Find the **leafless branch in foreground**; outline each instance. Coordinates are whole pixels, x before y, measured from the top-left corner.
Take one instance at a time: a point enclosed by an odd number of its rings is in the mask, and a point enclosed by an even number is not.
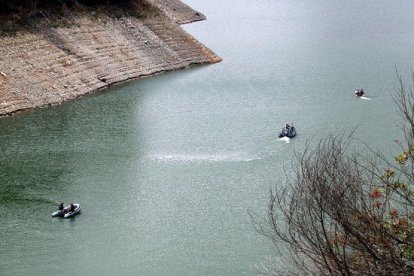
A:
[[[260,221],[257,215],[251,214],[256,230],[271,240],[277,248],[288,247],[288,252],[280,250],[289,261],[287,266],[268,266],[260,271],[269,275],[284,275],[288,274],[309,275],[414,275],[414,194],[413,190],[414,170],[414,95],[411,89],[406,89],[401,78],[397,73],[400,86],[394,98],[404,121],[405,142],[396,141],[401,147],[401,152],[392,162],[377,152],[376,157],[382,164],[365,159],[363,164],[357,153],[349,153],[349,139],[332,135],[324,138],[313,148],[308,145],[303,153],[297,156],[297,165],[294,169],[294,178],[284,186],[270,192],[267,219]]]

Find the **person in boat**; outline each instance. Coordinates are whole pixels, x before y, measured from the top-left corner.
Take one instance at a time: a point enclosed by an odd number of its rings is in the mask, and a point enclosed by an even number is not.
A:
[[[282,133],[287,134],[289,134],[291,130],[291,128],[289,124],[285,124],[285,127],[282,129]]]
[[[71,212],[75,211],[75,207],[73,203],[71,203],[70,206],[69,212]]]
[[[59,206],[59,211],[63,211],[64,209],[63,203],[62,202]]]
[[[289,134],[292,134],[294,130],[294,128],[293,123],[290,125],[286,124],[287,128]]]

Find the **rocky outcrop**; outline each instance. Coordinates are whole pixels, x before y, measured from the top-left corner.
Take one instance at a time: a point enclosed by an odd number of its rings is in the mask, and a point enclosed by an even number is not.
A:
[[[179,24],[184,24],[202,20],[204,20],[207,18],[199,12],[195,11],[191,8],[180,1],[172,0],[151,0],[151,3],[163,12],[167,16],[173,21]]]
[[[70,27],[42,28],[38,31],[21,33],[11,37],[0,37],[0,116],[8,115],[23,110],[57,104],[106,87],[112,84],[175,69],[187,67],[193,64],[214,63],[220,61],[219,57],[183,30],[178,24],[204,19],[203,15],[193,10],[177,0],[151,0],[152,4],[163,10],[162,14],[140,18],[136,17],[125,17],[116,18],[108,16],[78,16],[74,18]]]

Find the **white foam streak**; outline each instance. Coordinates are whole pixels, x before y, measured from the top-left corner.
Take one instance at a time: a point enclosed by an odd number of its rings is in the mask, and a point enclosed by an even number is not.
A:
[[[157,162],[164,163],[202,163],[225,162],[246,162],[261,159],[263,157],[245,154],[218,154],[214,155],[204,154],[195,155],[187,154],[172,154],[170,155],[156,155],[150,156],[150,160],[151,159]]]
[[[290,138],[285,136],[285,137],[280,138],[277,140],[282,141],[283,141],[287,143],[290,143]]]

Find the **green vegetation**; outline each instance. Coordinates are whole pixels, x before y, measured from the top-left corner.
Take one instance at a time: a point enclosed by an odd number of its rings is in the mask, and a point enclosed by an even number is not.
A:
[[[121,6],[129,3],[129,0],[0,0],[0,14],[7,14],[16,13],[23,14],[32,11],[40,10],[45,9],[58,9],[68,7],[73,7],[81,5],[91,6],[104,5],[116,5]]]
[[[298,164],[294,168],[293,179],[283,187],[271,192],[267,220],[261,221],[257,215],[252,215],[257,231],[270,239],[282,255],[288,259],[285,263],[290,267],[285,267],[270,262],[261,272],[272,275],[414,275],[414,94],[412,88],[407,89],[397,73],[400,85],[394,98],[403,119],[405,136],[404,142],[396,141],[400,150],[391,161],[380,153],[369,149],[371,159],[350,149],[349,139],[332,135],[321,140],[314,150],[308,145],[304,153],[298,155]]]
[[[100,15],[118,18],[125,16],[133,16],[140,17],[155,16],[159,15],[159,10],[154,6],[146,2],[146,0],[0,0],[0,35],[4,34],[9,35],[21,30],[28,30],[42,26],[54,27],[65,26],[69,26],[72,24],[71,20],[74,15],[82,13],[85,15],[90,15],[95,18]]]

